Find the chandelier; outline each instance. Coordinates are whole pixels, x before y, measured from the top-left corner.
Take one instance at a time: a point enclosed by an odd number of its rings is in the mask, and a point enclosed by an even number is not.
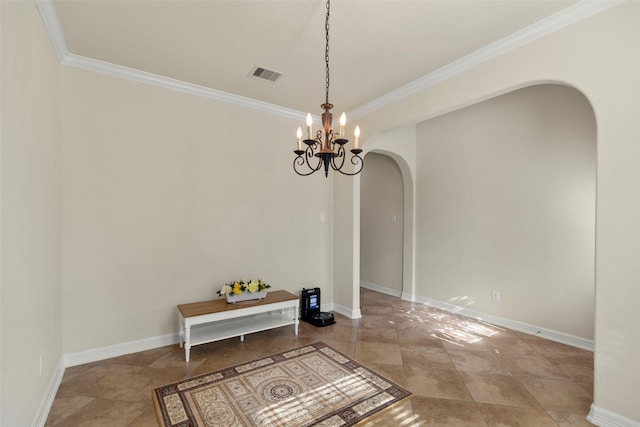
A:
[[[345,163],[346,153],[344,146],[349,141],[343,137],[346,118],[345,113],[341,114],[339,131],[335,133],[332,127],[332,114],[330,110],[334,107],[329,101],[330,74],[329,69],[329,32],[330,0],[327,0],[326,7],[325,32],[326,36],[325,58],[326,70],[326,93],[325,102],[320,106],[324,111],[322,115],[322,129],[318,130],[315,136],[313,134],[311,113],[307,114],[306,122],[307,130],[307,138],[302,141],[302,129],[298,126],[297,133],[297,148],[293,151],[296,155],[293,164],[294,171],[300,176],[307,176],[312,174],[324,167],[325,177],[328,177],[329,168],[346,175],[356,175],[363,169],[363,160],[359,154],[363,151],[358,146],[360,130],[357,125],[354,132],[355,139],[354,148],[349,151],[353,154],[350,160],[355,169],[353,173],[346,172],[342,170]],[[303,150],[303,142],[306,146]]]

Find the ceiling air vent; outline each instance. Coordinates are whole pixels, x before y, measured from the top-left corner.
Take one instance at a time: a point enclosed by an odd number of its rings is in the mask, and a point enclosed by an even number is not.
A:
[[[276,82],[276,80],[282,76],[282,73],[264,68],[265,67],[261,67],[255,66],[252,70],[250,75],[253,77],[272,82]]]

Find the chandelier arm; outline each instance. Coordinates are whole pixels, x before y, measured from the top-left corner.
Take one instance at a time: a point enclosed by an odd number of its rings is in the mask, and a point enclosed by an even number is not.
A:
[[[294,159],[293,164],[293,168],[296,173],[301,176],[308,176],[314,173],[319,170],[322,164],[321,160],[322,159],[318,158],[318,162],[316,166],[312,166],[309,159],[314,157],[314,145],[310,145],[312,146],[308,146],[304,152],[297,152],[300,153]],[[302,167],[305,163],[310,172],[307,173],[301,172],[298,170],[298,166]]]
[[[364,161],[363,158],[356,154],[354,154],[351,159],[351,163],[356,167],[359,163],[359,168],[356,169],[355,172],[351,173],[345,172],[340,169],[337,169],[337,173],[338,172],[344,175],[350,176],[354,176],[358,174],[362,171],[364,165]]]
[[[298,170],[297,165],[303,165],[304,163],[302,156],[297,156],[294,160],[293,164],[293,168],[296,173],[301,176],[308,176],[312,174],[318,170],[310,170],[310,172],[306,173],[302,173]]]
[[[316,149],[320,146],[317,142],[315,144],[308,146],[306,150],[305,151],[305,158],[307,167],[314,172],[320,169],[322,163],[321,158],[317,157],[318,161],[316,165],[314,167],[309,160],[315,158]]]
[[[333,170],[340,171],[343,166],[344,166],[344,162],[346,157],[344,148],[340,144],[337,151],[337,155],[331,159],[331,166]],[[336,161],[337,157],[338,158],[342,159],[338,167],[338,165]]]

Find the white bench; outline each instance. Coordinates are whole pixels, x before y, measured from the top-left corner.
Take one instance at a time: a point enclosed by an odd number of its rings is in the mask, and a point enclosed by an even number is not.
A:
[[[299,297],[287,291],[268,292],[266,299],[254,300],[229,304],[225,299],[214,300],[177,305],[178,312],[180,347],[184,346],[186,363],[190,361],[190,347],[197,345],[238,336],[243,341],[246,334],[257,332],[293,324],[295,328],[295,335],[298,335]]]

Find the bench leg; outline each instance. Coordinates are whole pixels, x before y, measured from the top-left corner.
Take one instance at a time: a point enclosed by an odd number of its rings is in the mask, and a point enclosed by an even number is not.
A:
[[[190,350],[191,346],[190,341],[190,327],[186,326],[185,329],[185,341],[184,345],[185,353],[185,359],[187,363],[189,362],[190,358]]]
[[[179,312],[178,316],[179,328],[179,342],[180,348],[183,348],[184,340],[185,340],[184,333],[184,321],[182,317]]]

